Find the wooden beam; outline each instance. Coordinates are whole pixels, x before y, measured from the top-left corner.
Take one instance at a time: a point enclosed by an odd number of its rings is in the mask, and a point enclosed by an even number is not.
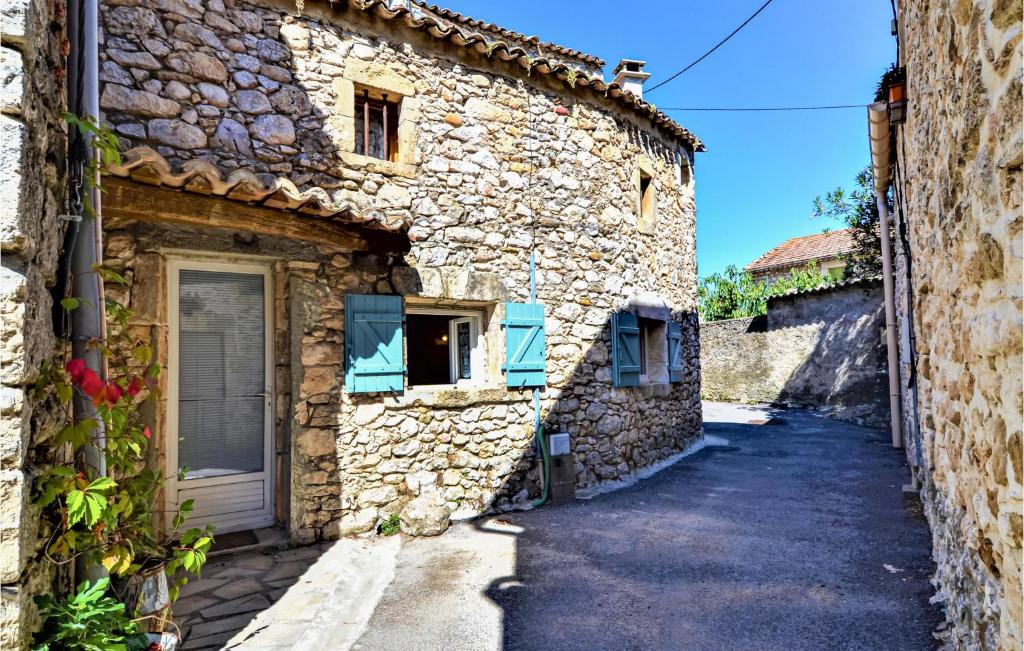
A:
[[[366,251],[372,248],[366,236],[373,240],[379,239],[369,233],[370,229],[356,224],[348,225],[315,216],[306,217],[287,211],[255,206],[229,199],[166,189],[109,176],[103,178],[103,217],[112,226],[131,221],[140,221],[188,225],[235,231],[247,231],[265,235],[310,242],[345,250]]]

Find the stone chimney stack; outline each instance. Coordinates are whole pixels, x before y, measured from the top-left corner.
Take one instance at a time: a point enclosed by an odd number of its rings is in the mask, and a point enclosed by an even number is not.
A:
[[[626,59],[622,59],[617,65],[614,70],[615,76],[612,83],[617,83],[625,90],[633,94],[639,98],[643,98],[643,84],[649,78],[650,73],[643,72],[643,68],[646,63],[645,61]]]

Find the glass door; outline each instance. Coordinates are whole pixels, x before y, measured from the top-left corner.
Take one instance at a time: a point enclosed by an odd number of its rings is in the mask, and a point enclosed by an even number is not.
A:
[[[169,338],[170,360],[168,372],[168,457],[170,474],[175,474],[168,497],[176,504],[194,498],[195,509],[187,526],[213,523],[219,532],[267,526],[273,523],[272,428],[271,286],[269,268],[253,265],[172,261],[169,266]]]

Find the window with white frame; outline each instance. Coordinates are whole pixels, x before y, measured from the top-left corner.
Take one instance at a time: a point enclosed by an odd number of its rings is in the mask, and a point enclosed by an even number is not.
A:
[[[424,387],[478,385],[484,381],[483,321],[481,312],[467,310],[407,309],[405,333],[406,339],[408,383],[410,388]]]

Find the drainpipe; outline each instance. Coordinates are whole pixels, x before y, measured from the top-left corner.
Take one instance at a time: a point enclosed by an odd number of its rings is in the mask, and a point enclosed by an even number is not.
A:
[[[70,271],[72,282],[72,295],[80,300],[80,306],[71,313],[72,356],[85,360],[88,367],[98,373],[102,379],[106,377],[106,364],[100,352],[89,343],[106,337],[102,280],[92,267],[102,261],[102,226],[100,210],[99,176],[91,180],[94,189],[88,189],[89,180],[83,177],[88,173],[86,164],[93,155],[90,135],[76,134],[84,141],[71,145],[71,156],[80,159],[71,163],[78,168],[71,170],[70,183],[81,180],[80,188],[70,188],[72,195],[70,228],[74,229],[71,239],[71,249],[64,254],[70,256]],[[69,31],[72,35],[68,69],[69,109],[81,117],[88,116],[99,117],[98,70],[98,13],[97,0],[70,0],[68,4]],[[84,461],[102,475],[107,474],[102,448],[105,441],[102,422],[90,401],[79,398],[74,403],[75,419],[95,419],[99,425],[98,434],[99,447],[86,447]],[[94,580],[106,574],[100,565],[78,568],[87,577]],[[78,192],[89,195],[84,198],[94,210],[90,216],[74,198]]]
[[[886,193],[890,180],[890,135],[887,106],[885,102],[879,102],[868,106],[869,135],[876,201],[879,218],[883,274],[884,305],[886,320],[886,329],[892,444],[893,448],[902,448],[901,389],[899,375],[899,359],[894,291],[891,243],[889,238],[890,218],[886,198]]]

